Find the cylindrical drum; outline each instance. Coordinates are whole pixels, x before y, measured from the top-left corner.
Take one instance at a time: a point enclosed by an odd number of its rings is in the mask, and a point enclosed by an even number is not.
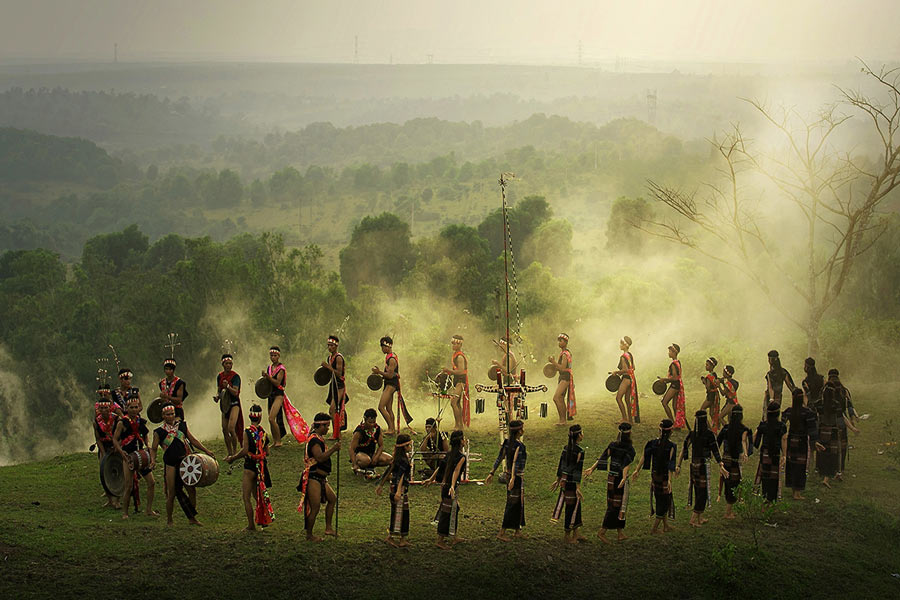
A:
[[[150,462],[150,451],[146,448],[131,453],[128,455],[133,471],[138,472],[138,473],[149,468]]]
[[[218,464],[214,458],[208,455],[201,453],[193,453],[182,459],[179,469],[179,474],[184,485],[194,487],[203,487],[208,486],[216,482],[219,471]]]

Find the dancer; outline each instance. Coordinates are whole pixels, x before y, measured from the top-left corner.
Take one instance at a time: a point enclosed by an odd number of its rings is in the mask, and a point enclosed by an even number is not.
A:
[[[716,437],[709,428],[706,410],[700,410],[695,413],[695,422],[694,429],[686,436],[676,470],[676,476],[680,474],[682,461],[690,455],[690,479],[688,504],[693,506],[693,511],[689,523],[693,527],[700,527],[709,520],[702,517],[704,512],[709,505],[709,488],[711,480],[709,468],[709,459],[712,454],[718,464],[720,473],[726,475],[716,442]]]
[[[822,407],[822,411],[820,415],[818,436],[821,449],[817,447],[816,464],[817,471],[823,478],[822,485],[831,488],[830,480],[836,477],[840,467],[841,445],[838,424],[839,420],[843,418],[840,400],[827,383],[824,388]]]
[[[169,358],[164,360],[163,365],[165,376],[159,383],[160,397],[165,405],[166,402],[171,402],[174,406],[176,415],[179,419],[184,420],[185,416],[183,405],[183,401],[187,398],[188,394],[185,381],[175,376],[176,362],[174,358]]]
[[[113,404],[112,409],[120,419],[127,414],[127,400],[132,397],[138,398],[140,405],[140,397],[139,388],[132,386],[133,376],[133,372],[127,368],[121,368],[118,373],[119,387],[110,391]]]
[[[640,423],[639,412],[637,387],[636,383],[634,358],[630,351],[632,340],[628,335],[620,339],[620,349],[623,353],[620,357],[617,370],[611,373],[622,377],[616,396],[616,400],[622,416],[622,420],[633,424],[635,422]]]
[[[668,376],[661,379],[669,384],[669,386],[661,400],[662,405],[669,419],[673,421],[675,428],[682,428],[685,424],[685,398],[684,387],[682,377],[682,367],[678,357],[680,350],[680,346],[673,342],[668,348],[668,355],[671,360],[668,370]],[[675,399],[675,410],[674,415],[670,405],[673,399]]]
[[[583,524],[581,507],[583,500],[581,489],[581,484],[584,456],[584,451],[578,444],[583,438],[583,432],[580,425],[576,424],[569,427],[568,441],[561,454],[557,470],[557,479],[551,487],[551,491],[559,488],[559,496],[550,520],[557,524],[565,509],[564,534],[564,540],[570,544],[587,540],[578,531]]]
[[[861,432],[856,426],[858,422],[858,417],[852,402],[850,392],[840,381],[838,369],[829,369],[828,378],[823,393],[836,397],[840,408],[840,412],[837,422],[840,444],[840,464],[835,479],[841,481],[847,462],[849,446],[848,429],[857,434]]]
[[[345,408],[350,399],[346,389],[345,374],[345,360],[342,354],[338,351],[339,339],[336,335],[332,335],[327,338],[327,346],[329,353],[328,359],[320,364],[333,373],[328,388],[328,395],[325,402],[329,405],[329,412],[334,423],[333,439],[337,439],[342,431],[347,428],[347,420]],[[335,415],[340,411],[339,420]]]
[[[391,509],[388,536],[385,541],[390,545],[396,547],[406,547],[411,545],[408,540],[410,516],[409,509],[408,490],[412,480],[412,467],[411,463],[412,451],[412,440],[408,434],[399,434],[396,440],[393,458],[388,469],[384,473],[375,491],[380,497],[384,482],[390,477],[390,495]],[[399,536],[399,540],[394,538]]]
[[[158,448],[162,446],[164,452],[163,456],[166,499],[166,507],[167,525],[173,525],[173,516],[174,500],[177,498],[181,508],[192,525],[200,525],[197,516],[196,487],[187,486],[187,494],[179,473],[179,467],[183,458],[191,452],[192,446],[211,456],[216,456],[202,444],[190,431],[185,421],[177,418],[176,406],[167,401],[162,408],[163,424],[155,429],[152,443],[150,469],[156,465]]]
[[[809,357],[804,360],[804,369],[806,376],[800,384],[806,394],[806,404],[811,408],[819,415],[822,413],[822,397],[824,390],[825,382],[825,378],[817,372],[815,358]]]
[[[495,342],[500,352],[500,360],[491,360],[492,366],[497,368],[500,371],[504,385],[509,385],[516,379],[516,375],[518,362],[514,352],[510,347],[508,338],[504,336]]]
[[[794,500],[804,500],[802,493],[806,486],[808,460],[811,444],[818,449],[825,449],[818,441],[818,427],[816,413],[810,408],[804,405],[805,393],[799,388],[795,388],[792,393],[792,405],[782,412],[782,422],[790,425],[788,433],[786,452],[785,481],[786,486],[792,488]]]
[[[753,452],[752,431],[743,424],[743,408],[739,405],[735,405],[731,412],[729,422],[722,428],[717,437],[717,442],[722,448],[723,465],[727,473],[720,476],[720,497],[723,486],[725,491],[726,507],[724,518],[729,519],[735,519],[733,508],[738,499],[736,492],[742,479],[742,466]]]
[[[268,397],[268,418],[273,438],[273,448],[281,447],[283,438],[287,431],[284,424],[283,409],[286,381],[286,369],[280,360],[281,353],[278,345],[272,345],[269,350],[270,365],[260,373],[262,377],[268,379],[272,386],[272,390]]]
[[[710,357],[706,360],[705,367],[708,373],[700,378],[706,390],[706,397],[700,409],[710,411],[712,419],[712,429],[715,434],[719,429],[720,405],[720,400],[718,384],[718,378],[715,372],[717,361],[714,357]]]
[[[595,469],[608,470],[607,487],[607,509],[598,536],[603,543],[610,544],[605,533],[611,529],[617,530],[617,540],[621,542],[627,539],[624,533],[629,492],[629,470],[635,456],[635,452],[631,438],[631,424],[623,423],[618,426],[619,433],[616,441],[611,442],[594,464],[585,473],[585,477],[589,477]]]
[[[314,535],[313,530],[322,502],[326,501],[325,518],[325,535],[337,535],[332,528],[332,520],[337,500],[337,496],[327,480],[332,470],[331,456],[341,448],[341,441],[337,440],[331,447],[327,449],[324,439],[332,420],[327,413],[319,413],[314,418],[313,427],[304,452],[304,470],[297,488],[301,493],[301,500],[297,510],[304,513],[306,537],[307,541],[321,542],[323,538]]]
[[[267,461],[269,443],[267,434],[261,425],[262,417],[262,407],[255,403],[249,410],[250,425],[244,433],[241,450],[237,453],[226,457],[225,461],[230,464],[243,457],[242,497],[248,524],[245,530],[254,531],[257,525],[264,527],[268,526],[274,520],[274,511],[270,499],[268,489],[272,487]],[[254,511],[251,499],[255,493],[256,510]]]
[[[572,420],[577,413],[573,372],[572,373],[573,361],[572,356],[567,346],[569,337],[566,333],[560,333],[558,337],[558,345],[560,349],[560,355],[555,361],[552,356],[548,357],[548,361],[558,373],[558,384],[552,400],[557,408],[559,419],[557,425],[564,426],[567,420]]]
[[[442,372],[452,377],[453,391],[451,395],[450,404],[454,415],[455,429],[462,429],[470,426],[470,405],[468,371],[468,359],[462,351],[463,337],[456,333],[451,339],[451,345],[453,352],[451,359],[451,367],[442,369]]]
[[[386,434],[391,436],[396,435],[395,422],[395,416],[393,410],[393,402],[394,394],[399,392],[400,387],[399,364],[397,356],[392,350],[393,341],[391,337],[385,336],[380,339],[381,350],[385,355],[385,365],[384,369],[374,366],[371,371],[383,377],[383,387],[378,407],[379,412],[387,422],[388,428]]]
[[[97,412],[92,423],[96,446],[98,451],[98,458],[102,466],[103,459],[108,455],[115,450],[113,442],[113,437],[118,419],[116,415],[112,410],[112,401],[106,397],[102,397],[96,404],[96,408]],[[107,500],[104,506],[116,508],[120,508],[119,502],[117,497],[105,492]]]
[[[781,366],[779,354],[777,350],[771,350],[768,354],[769,370],[765,376],[766,384],[766,388],[764,399],[763,411],[766,411],[769,403],[774,401],[781,404],[783,395],[783,389],[785,384],[791,392],[795,387],[793,380],[789,372]]]
[[[222,355],[221,362],[223,369],[217,376],[217,390],[226,392],[220,402],[226,403],[220,407],[222,413],[221,422],[223,435],[225,442],[227,455],[236,454],[242,443],[243,420],[240,400],[241,384],[240,375],[233,371],[233,356],[228,353]]]
[[[648,441],[645,446],[644,451],[638,463],[635,467],[632,482],[636,481],[642,469],[651,471],[650,502],[650,514],[656,518],[650,534],[660,534],[659,528],[662,524],[662,533],[666,533],[674,529],[668,524],[668,519],[675,519],[675,506],[672,491],[672,477],[676,469],[677,447],[670,439],[674,424],[671,419],[663,419],[659,425],[659,437]]]
[[[781,499],[781,480],[780,475],[785,465],[787,442],[787,429],[780,419],[780,406],[778,402],[773,401],[768,404],[765,420],[761,422],[757,429],[754,439],[754,446],[761,451],[755,484],[761,484],[762,495],[769,502],[774,502]]]
[[[374,468],[390,464],[393,456],[382,451],[384,443],[382,429],[377,423],[377,414],[374,408],[368,408],[364,413],[364,420],[355,428],[350,444],[350,460],[354,473],[362,472],[368,475],[374,476]]]
[[[739,383],[734,377],[735,370],[732,365],[726,365],[723,370],[723,377],[717,381],[721,394],[725,399],[725,404],[720,416],[722,424],[729,418],[732,412],[739,402],[737,394]]]
[[[522,420],[514,420],[509,423],[509,438],[504,440],[494,464],[492,470],[485,480],[485,484],[490,484],[497,469],[504,458],[506,463],[505,476],[507,496],[503,519],[497,538],[502,541],[510,541],[505,532],[512,529],[514,537],[523,537],[522,530],[525,525],[524,498],[524,488],[523,477],[527,459],[526,445],[521,441],[524,431],[524,425]]]
[[[459,507],[458,498],[458,487],[461,477],[465,473],[466,457],[466,440],[462,430],[455,430],[450,437],[450,453],[447,458],[442,481],[436,545],[440,548],[446,550],[463,540],[457,536]],[[449,546],[446,541],[449,536],[452,539]]]
[[[160,513],[152,509],[152,505],[155,491],[155,480],[152,472],[152,468],[148,467],[139,471],[135,471],[129,454],[147,447],[147,437],[149,433],[146,420],[140,416],[141,404],[138,396],[131,396],[126,403],[127,415],[118,420],[113,437],[113,444],[116,451],[121,455],[126,468],[131,474],[132,483],[126,483],[122,503],[123,519],[129,519],[129,501],[134,497],[135,509],[139,511],[139,479],[143,478],[147,486],[146,491],[147,498],[146,515],[154,517],[158,517]]]

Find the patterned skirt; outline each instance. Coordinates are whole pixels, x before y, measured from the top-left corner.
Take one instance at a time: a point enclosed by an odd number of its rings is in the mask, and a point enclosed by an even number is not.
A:
[[[564,528],[568,531],[575,529],[582,526],[581,503],[576,494],[577,487],[576,483],[567,481],[560,490],[558,498],[551,517],[551,522],[555,523],[559,521],[565,512]]]
[[[669,472],[665,471],[658,473],[651,470],[651,477],[650,514],[654,515],[658,518],[675,518],[675,504],[669,486]]]
[[[441,502],[439,510],[438,525],[437,530],[439,535],[446,536],[455,536],[457,532],[459,506],[456,496],[451,497],[449,490],[449,486],[443,486],[441,492]]]
[[[395,499],[397,488],[396,484],[392,484],[390,497],[391,509],[389,528],[390,534],[394,535],[407,536],[409,532],[410,514],[409,510],[408,489],[408,485],[403,485],[401,492],[401,497],[399,501]]]
[[[763,446],[760,451],[760,457],[756,481],[761,487],[763,497],[768,501],[773,502],[781,498],[780,475],[780,455],[770,455],[768,447]]]
[[[626,521],[626,514],[629,492],[629,484],[627,480],[620,489],[619,485],[622,481],[622,475],[619,473],[614,473],[610,472],[607,481],[607,508],[602,527],[605,529],[624,529]]]
[[[708,459],[704,459],[700,462],[691,462],[690,467],[690,480],[688,504],[693,506],[693,512],[701,513],[710,505],[709,492],[709,484],[710,476]]]
[[[833,477],[838,473],[839,469],[841,450],[838,427],[833,426],[820,425],[819,432],[819,442],[825,447],[825,451],[817,451],[816,460],[816,466],[818,473],[824,477]]]
[[[788,440],[785,473],[785,485],[797,491],[804,490],[806,486],[807,474],[807,465],[809,453],[809,437],[805,435],[789,434]]]
[[[524,485],[523,478],[519,475],[515,476],[512,489],[507,488],[507,497],[502,524],[502,529],[510,529],[519,530],[525,527],[524,500]]]
[[[734,504],[737,500],[736,490],[742,480],[742,470],[739,458],[734,458],[725,454],[723,457],[723,464],[728,473],[728,477],[720,476],[720,481],[723,485],[725,494],[727,504]]]

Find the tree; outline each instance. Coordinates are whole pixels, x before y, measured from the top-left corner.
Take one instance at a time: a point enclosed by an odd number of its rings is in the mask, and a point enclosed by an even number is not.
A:
[[[820,325],[824,315],[840,295],[860,255],[870,249],[884,229],[875,212],[900,181],[900,68],[875,72],[863,63],[862,70],[886,98],[867,96],[858,91],[840,89],[843,98],[840,105],[854,110],[872,123],[879,156],[870,160],[856,151],[839,148],[836,133],[852,116],[838,113],[838,105],[828,106],[817,116],[808,120],[793,110],[776,111],[757,101],[748,100],[785,144],[785,152],[770,156],[755,147],[737,125],[712,143],[720,161],[720,180],[704,184],[709,192],[702,201],[696,195],[649,181],[650,194],[677,215],[678,220],[647,222],[640,227],[663,238],[694,249],[710,259],[730,265],[751,279],[779,311],[806,334],[810,356],[818,354]],[[803,226],[799,236],[804,246],[797,251],[785,246],[784,236],[771,235],[744,184],[760,173],[772,186],[785,207],[791,207]],[[797,316],[791,308],[799,298],[805,314]]]
[[[383,213],[376,217],[365,217],[354,229],[349,244],[340,251],[340,275],[350,297],[358,294],[362,285],[375,285],[389,290],[397,287],[414,263],[414,258],[409,225],[392,213]]]
[[[531,195],[524,198],[508,210],[509,225],[513,246],[513,256],[517,255],[521,249],[522,242],[553,215],[547,202],[543,196]],[[504,244],[504,230],[502,220],[502,212],[499,208],[487,215],[478,228],[479,234],[488,241],[492,253],[495,257],[503,252]],[[512,188],[507,193],[507,198],[511,196]]]
[[[638,229],[643,222],[651,219],[652,207],[643,197],[631,198],[623,196],[615,200],[612,206],[606,232],[607,241],[606,250],[614,253],[634,255],[642,252],[644,237]]]

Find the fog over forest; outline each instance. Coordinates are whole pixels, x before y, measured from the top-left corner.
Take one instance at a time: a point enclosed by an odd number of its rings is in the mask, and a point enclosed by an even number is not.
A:
[[[897,147],[898,4],[893,2],[709,2],[576,2],[537,8],[509,2],[423,6],[408,2],[293,3],[193,2],[7,2],[0,13],[0,464],[88,448],[98,361],[113,361],[110,344],[152,400],[168,332],[180,333],[179,374],[189,381],[188,415],[199,436],[216,434],[218,421],[207,409],[224,340],[235,341],[237,371],[258,372],[272,343],[281,344],[301,412],[314,414],[322,404],[310,375],[324,354],[324,337],[343,327],[351,390],[362,399],[369,367],[381,359],[377,338],[389,333],[404,357],[412,406],[424,412],[425,377],[446,363],[449,335],[464,332],[474,371],[485,372],[502,329],[503,235],[498,177],[509,171],[510,230],[515,268],[513,330],[535,379],[560,330],[570,334],[586,399],[594,396],[617,359],[619,338],[630,335],[645,386],[667,366],[666,346],[679,341],[694,395],[706,355],[734,365],[752,399],[762,395],[766,352],[777,347],[796,379],[809,353],[858,381],[896,381],[900,332],[900,208]],[[747,410],[758,418],[761,404],[753,399]]]

